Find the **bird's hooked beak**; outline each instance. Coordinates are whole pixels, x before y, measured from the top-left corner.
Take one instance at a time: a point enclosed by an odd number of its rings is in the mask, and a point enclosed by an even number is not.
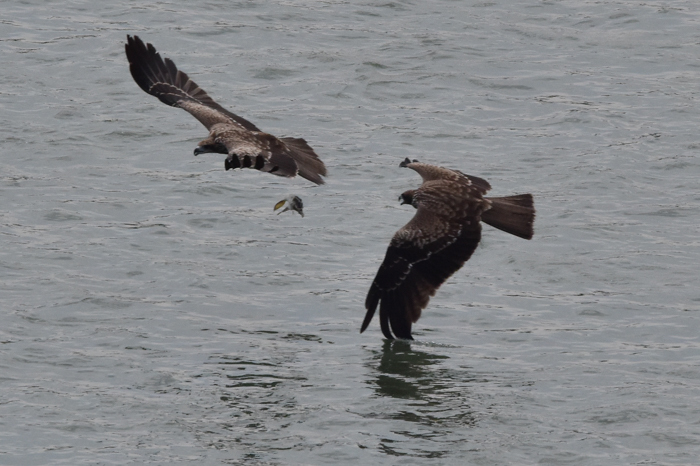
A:
[[[212,150],[207,146],[197,146],[194,150],[194,156],[198,156],[199,154],[208,153],[212,152]]]
[[[209,143],[208,140],[205,140],[200,142],[198,146],[194,150],[194,155],[196,156],[203,153],[213,153],[228,154],[228,150],[227,150],[225,145],[221,143],[216,142],[212,143]]]

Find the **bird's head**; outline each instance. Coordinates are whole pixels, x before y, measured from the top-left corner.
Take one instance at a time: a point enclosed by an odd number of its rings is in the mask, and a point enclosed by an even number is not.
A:
[[[203,153],[213,153],[228,154],[228,151],[225,145],[221,143],[216,141],[212,136],[200,142],[194,150],[194,155],[196,156]]]
[[[413,204],[415,190],[408,190],[400,195],[399,197],[399,201],[401,205],[406,204],[414,205]]]

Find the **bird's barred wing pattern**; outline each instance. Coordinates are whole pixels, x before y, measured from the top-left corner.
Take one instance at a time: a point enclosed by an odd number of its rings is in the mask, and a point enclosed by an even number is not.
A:
[[[138,37],[127,36],[126,52],[133,78],[142,89],[168,105],[182,108],[190,113],[210,130],[209,138],[201,142],[194,154],[210,152],[222,153],[224,145],[229,155],[225,163],[225,168],[254,168],[281,176],[292,177],[299,175],[317,184],[324,184],[323,177],[327,172],[324,164],[303,138],[277,138],[261,131],[250,122],[228,111],[218,104],[168,58],[163,59],[151,43],[146,44]]]
[[[299,138],[285,137],[280,139],[286,148],[286,152],[293,158],[298,168],[298,174],[304,178],[319,185],[324,183],[322,176],[327,176],[327,171],[325,165],[319,158],[314,151],[303,138]]]
[[[275,137],[266,133],[257,133],[248,132],[244,133],[236,133],[228,137],[222,138],[222,142],[230,153],[224,165],[227,170],[233,168],[253,168],[280,176],[293,177],[298,173],[299,169],[284,143]]]
[[[411,222],[397,232],[390,244],[383,262],[372,284],[365,303],[367,312],[360,332],[365,330],[374,316],[378,304],[380,308],[380,325],[385,338],[393,339],[392,333],[398,338],[412,339],[411,332],[412,323],[416,322],[430,299],[445,280],[458,270],[471,255],[478,245],[481,234],[481,228],[477,217],[473,220],[442,218],[433,211],[424,207],[420,207]]]
[[[243,133],[235,132],[228,137],[222,138],[221,142],[225,145],[229,153],[225,166],[227,170],[231,168],[246,168],[251,167],[280,176],[291,177],[298,175],[317,184],[325,184],[322,175],[326,176],[326,167],[305,140],[300,138],[283,138],[279,139],[266,133],[255,133],[251,132]]]
[[[410,168],[418,173],[423,178],[423,182],[441,180],[457,181],[461,178],[460,174],[450,169],[414,161],[415,162],[405,163],[401,165]]]
[[[461,182],[465,181],[469,184],[475,187],[480,191],[482,195],[487,193],[491,188],[490,184],[484,179],[474,176],[465,174],[459,171],[445,168],[423,163],[417,162],[404,161],[401,165],[412,169],[418,173],[422,178],[424,183],[430,181],[443,180]]]
[[[488,181],[482,178],[471,175],[468,175],[456,170],[455,171],[456,173],[469,180],[472,186],[476,188],[480,193],[482,195],[486,194],[490,189],[491,191],[491,186]]]
[[[125,48],[132,76],[138,85],[146,92],[156,97],[167,105],[183,108],[190,113],[208,129],[218,123],[229,123],[239,125],[243,128],[252,131],[260,131],[254,124],[220,106],[185,73],[177,69],[173,61],[167,58],[163,59],[151,43],[146,44],[137,36],[127,36],[127,42]]]

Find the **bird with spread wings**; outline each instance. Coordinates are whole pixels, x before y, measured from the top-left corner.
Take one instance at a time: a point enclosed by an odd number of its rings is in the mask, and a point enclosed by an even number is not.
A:
[[[287,137],[279,138],[261,131],[251,122],[223,108],[183,72],[177,69],[173,61],[167,58],[163,59],[151,43],[146,44],[137,36],[127,36],[125,47],[131,74],[138,85],[147,93],[154,96],[167,105],[181,108],[189,112],[209,130],[208,138],[200,142],[193,155],[204,153],[219,153],[228,155],[225,164],[226,170],[233,168],[253,168],[280,176],[291,177],[298,175],[317,184],[323,184],[327,168],[304,139]]]
[[[365,305],[367,311],[360,332],[365,332],[379,305],[380,329],[386,338],[412,339],[411,329],[438,288],[470,258],[481,238],[481,221],[501,230],[525,239],[532,239],[535,213],[532,195],[526,194],[494,198],[483,197],[492,188],[486,180],[454,170],[412,161],[407,158],[399,166],[410,168],[420,174],[424,182],[418,189],[403,192],[398,200],[403,204],[409,204],[416,208],[416,213],[410,222],[396,232],[390,243],[385,256],[367,295]]]

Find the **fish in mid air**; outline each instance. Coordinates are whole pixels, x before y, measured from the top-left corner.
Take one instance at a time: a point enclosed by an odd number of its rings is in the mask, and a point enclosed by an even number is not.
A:
[[[277,210],[284,206],[286,207],[278,213],[278,215],[289,210],[298,212],[304,218],[303,207],[303,203],[300,197],[293,195],[291,195],[286,198],[282,200],[275,204],[273,211]]]

